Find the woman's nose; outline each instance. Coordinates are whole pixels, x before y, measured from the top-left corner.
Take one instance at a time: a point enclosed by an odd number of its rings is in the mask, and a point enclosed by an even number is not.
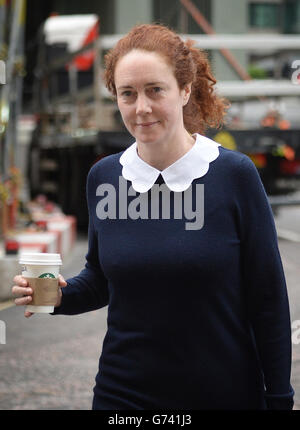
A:
[[[151,113],[152,109],[148,99],[145,95],[139,95],[137,96],[136,105],[136,114],[140,114]]]

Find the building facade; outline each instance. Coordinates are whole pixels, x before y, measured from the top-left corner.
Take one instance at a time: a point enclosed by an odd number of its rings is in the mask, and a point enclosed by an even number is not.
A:
[[[101,34],[124,34],[134,25],[140,23],[160,22],[166,24],[180,33],[188,34],[203,34],[203,31],[178,0],[88,0],[84,2],[77,0],[70,2],[63,0],[53,0],[52,7],[58,14],[96,13],[101,17]],[[191,0],[212,26],[216,33],[239,34],[259,33],[274,34],[300,34],[300,0]],[[267,51],[260,55],[253,51],[234,50],[233,54],[244,69],[248,70],[253,77],[288,77],[288,65],[298,54],[294,52],[281,53],[273,51]],[[210,55],[213,71],[218,80],[230,80],[239,78],[236,73],[218,51],[212,51]]]

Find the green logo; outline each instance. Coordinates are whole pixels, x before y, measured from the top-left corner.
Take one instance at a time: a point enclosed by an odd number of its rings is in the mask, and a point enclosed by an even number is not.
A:
[[[49,273],[43,273],[43,274],[38,277],[41,278],[55,278],[55,276],[53,274]]]

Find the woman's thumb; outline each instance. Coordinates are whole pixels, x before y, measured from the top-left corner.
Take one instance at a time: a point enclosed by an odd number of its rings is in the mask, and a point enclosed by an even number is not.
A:
[[[62,275],[59,274],[58,277],[59,285],[60,287],[64,287],[67,286],[67,282],[65,280]]]

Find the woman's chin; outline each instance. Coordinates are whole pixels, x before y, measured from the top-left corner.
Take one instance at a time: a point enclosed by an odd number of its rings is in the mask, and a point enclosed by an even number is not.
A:
[[[162,140],[162,136],[158,136],[158,134],[156,133],[136,133],[135,138],[137,142],[144,144],[153,144],[158,143]]]

